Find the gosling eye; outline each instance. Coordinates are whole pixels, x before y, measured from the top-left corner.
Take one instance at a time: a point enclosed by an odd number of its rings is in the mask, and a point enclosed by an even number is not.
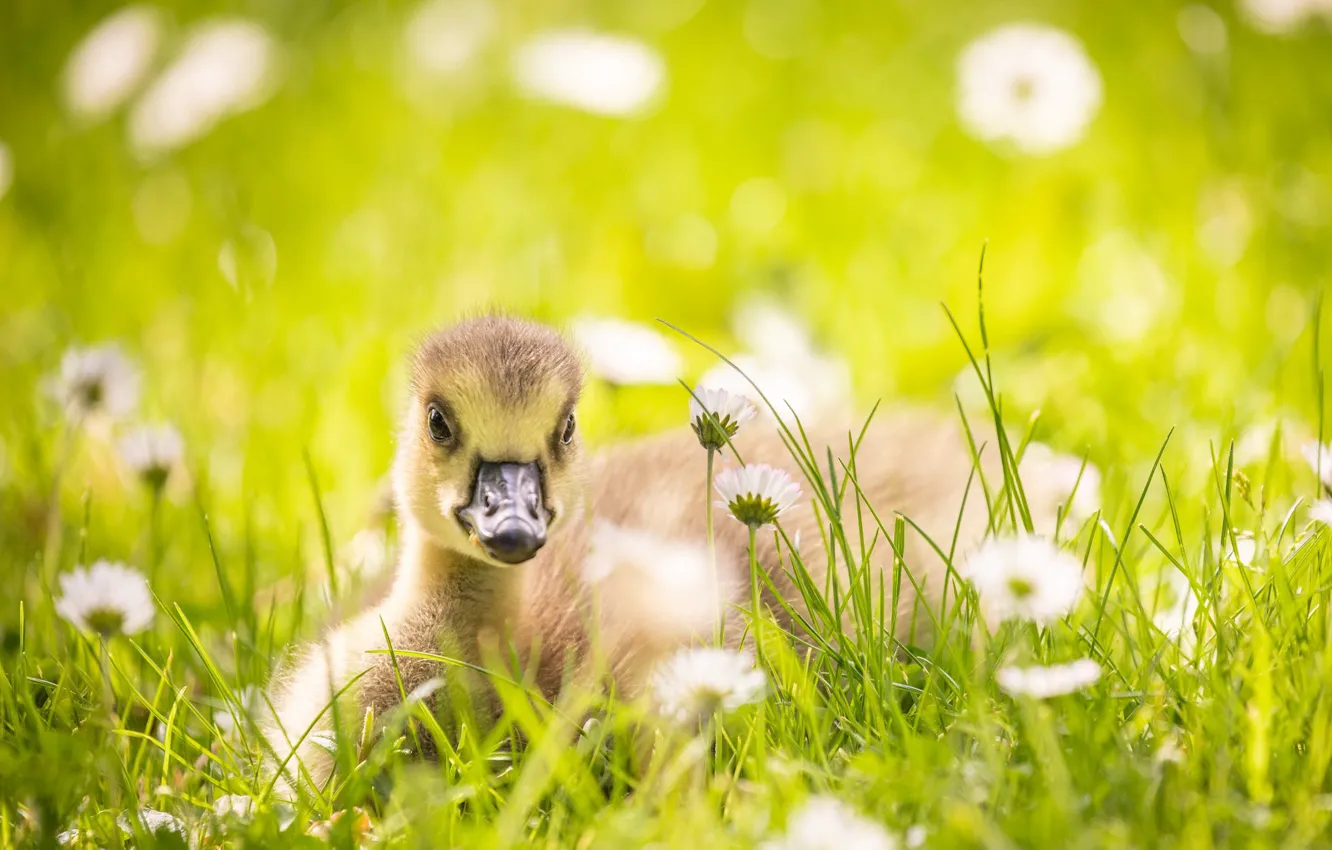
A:
[[[569,445],[572,441],[576,428],[576,422],[574,414],[570,413],[566,421],[564,429],[561,438],[561,442],[565,445]]]
[[[441,409],[435,403],[428,406],[427,417],[428,430],[433,441],[440,444],[450,443],[453,439],[453,433]]]

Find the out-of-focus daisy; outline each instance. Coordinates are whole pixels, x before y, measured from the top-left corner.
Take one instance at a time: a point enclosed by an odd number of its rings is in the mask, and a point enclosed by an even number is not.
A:
[[[1310,520],[1320,523],[1326,526],[1332,527],[1332,500],[1328,499],[1321,499],[1316,501],[1310,506],[1308,514]]]
[[[1311,469],[1318,475],[1323,486],[1328,492],[1332,494],[1332,447],[1318,442],[1309,442],[1303,446],[1302,451]]]
[[[726,508],[739,521],[754,528],[773,525],[780,515],[793,506],[800,498],[801,490],[798,484],[783,470],[764,464],[751,464],[724,470],[715,477],[714,485],[721,498],[717,506]]]
[[[394,565],[394,552],[389,542],[387,533],[382,528],[366,528],[357,532],[340,552],[339,562],[346,572],[361,581],[371,580],[382,575]]]
[[[976,588],[986,621],[992,627],[1009,620],[1026,620],[1045,625],[1057,620],[1073,611],[1083,589],[1082,568],[1077,560],[1044,538],[1029,536],[989,539],[963,561],[958,573]]]
[[[1012,696],[1024,696],[1041,699],[1069,694],[1091,686],[1100,679],[1102,672],[1100,665],[1092,659],[1081,659],[1073,662],[1048,666],[1017,667],[1011,666],[1000,668],[996,673],[996,681],[1001,689]]]
[[[162,15],[156,8],[144,5],[135,5],[118,10],[104,19],[86,35],[73,50],[66,62],[63,80],[64,100],[70,112],[86,120],[101,119],[113,112],[134,92],[150,69],[158,50],[162,34]]]
[[[1079,140],[1102,103],[1102,84],[1098,71],[1077,39],[1057,28],[1035,23],[1016,23],[1002,26],[971,42],[963,51],[958,62],[958,111],[964,127],[977,138],[991,143],[1008,141],[1028,154],[1048,154],[1070,146]]]
[[[590,370],[603,380],[616,385],[667,384],[674,383],[683,369],[683,360],[664,335],[650,327],[639,323],[609,318],[584,317],[576,320],[570,325],[573,338],[586,354]]]
[[[161,491],[166,484],[171,474],[181,464],[184,447],[180,432],[170,423],[137,427],[125,434],[118,443],[119,454],[125,465],[146,485],[154,491]]]
[[[928,837],[928,831],[923,825],[913,825],[905,832],[905,846],[911,850],[915,850],[924,846]]]
[[[1307,23],[1320,14],[1332,16],[1332,4],[1325,0],[1241,0],[1240,6],[1244,15],[1255,28],[1271,34],[1283,34],[1291,32]]]
[[[3,198],[7,193],[12,183],[13,175],[13,165],[12,156],[9,147],[4,143],[0,141],[0,198]]]
[[[811,798],[789,818],[785,835],[781,838],[763,843],[764,850],[896,850],[899,842],[879,824],[861,815],[851,806],[833,797],[821,795]]]
[[[141,573],[123,564],[98,559],[90,568],[79,567],[59,577],[62,595],[55,603],[56,612],[79,629],[107,637],[119,634],[135,634],[148,628],[154,618],[156,607],[145,578]]]
[[[589,552],[583,563],[583,575],[588,582],[602,588],[603,598],[613,601],[614,611],[608,605],[605,613],[616,622],[628,625],[636,636],[656,636],[674,643],[710,633],[720,613],[717,591],[712,582],[708,550],[700,544],[664,538],[647,532],[598,521],[594,525]]]
[[[783,416],[790,409],[801,417],[849,408],[851,397],[850,370],[840,357],[817,350],[805,325],[797,316],[769,296],[757,296],[743,299],[734,310],[733,325],[735,334],[747,350],[730,358],[735,368],[723,362],[706,371],[698,385],[752,396],[754,391],[751,380]],[[758,409],[761,414],[772,416],[772,411],[765,404]]]
[[[199,24],[192,30],[179,54],[151,85],[131,111],[128,128],[132,147],[142,157],[148,158],[183,146],[206,134],[222,119],[258,106],[271,94],[277,61],[277,48],[267,30],[253,21],[237,18],[223,18]]]
[[[1225,538],[1221,541],[1221,557],[1223,561],[1235,562],[1242,566],[1248,567],[1253,565],[1255,558],[1258,553],[1258,542],[1252,533],[1246,532],[1235,532],[1233,546],[1229,537]]]
[[[184,821],[168,813],[148,808],[141,808],[136,811],[123,813],[118,816],[117,824],[123,833],[133,836],[138,832],[145,832],[154,836],[164,833],[171,833],[179,837],[182,842],[188,843],[188,836]]]
[[[710,450],[720,450],[724,448],[728,439],[735,437],[742,424],[754,417],[755,409],[746,397],[720,389],[701,387],[696,387],[690,399],[690,424],[703,447]]]
[[[247,686],[234,694],[238,703],[234,709],[223,703],[221,708],[214,710],[212,715],[214,724],[224,735],[230,734],[236,730],[238,717],[242,724],[249,718],[253,718],[257,709],[263,704],[263,697],[255,686]]]
[[[588,112],[605,115],[626,115],[641,111],[650,103],[665,81],[665,65],[657,52],[645,43],[630,38],[580,29],[567,29],[547,32],[534,37],[518,49],[513,61],[513,76],[520,91],[530,97],[571,106]]]
[[[1189,631],[1199,605],[1198,599],[1187,577],[1176,570],[1169,570],[1156,593],[1158,606],[1153,616],[1153,624],[1171,639],[1179,639]]]
[[[255,809],[254,801],[250,796],[230,794],[215,798],[213,805],[213,812],[218,817],[232,817],[242,820],[249,820],[252,816]]]
[[[755,666],[753,657],[745,653],[714,647],[682,648],[661,664],[653,673],[650,682],[650,690],[661,714],[684,724],[695,723],[761,700],[766,687],[766,675]]]
[[[71,348],[63,354],[59,375],[54,380],[53,395],[62,405],[71,421],[81,421],[90,416],[102,414],[112,417],[123,417],[132,411],[137,403],[139,391],[139,372],[116,344],[107,344],[85,348]]]
[[[1062,531],[1074,532],[1100,508],[1101,474],[1096,466],[1077,457],[1056,452],[1044,444],[1033,441],[1025,448],[1019,473],[1025,477],[1027,470],[1039,470],[1040,479],[1050,485],[1048,489],[1059,501],[1058,507],[1063,513]],[[1053,517],[1055,506],[1051,506],[1049,513]]]
[[[467,66],[478,54],[496,27],[497,15],[494,6],[486,0],[428,0],[419,5],[412,13],[405,27],[404,36],[408,54],[415,64],[427,73],[436,76],[447,76]]]

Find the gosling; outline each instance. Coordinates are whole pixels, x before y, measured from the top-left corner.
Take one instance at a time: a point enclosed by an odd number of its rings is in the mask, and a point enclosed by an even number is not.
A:
[[[593,519],[668,544],[703,545],[705,524],[702,450],[687,428],[606,450],[585,463],[575,414],[583,382],[581,359],[565,339],[549,327],[516,318],[489,316],[466,321],[426,338],[411,363],[411,398],[402,422],[392,476],[402,547],[392,587],[384,600],[332,631],[274,681],[275,720],[267,735],[280,760],[295,747],[301,770],[287,769],[322,786],[333,764],[325,748],[311,745],[307,730],[324,731],[332,725],[332,697],[347,687],[345,718],[355,725],[368,709],[381,720],[408,694],[438,676],[463,690],[478,721],[495,720],[502,708],[498,694],[475,669],[512,652],[536,689],[553,701],[568,681],[588,677],[592,664],[593,634],[610,636],[607,663],[619,687],[631,695],[642,688],[653,662],[676,647],[711,636],[717,616],[725,616],[728,644],[740,640],[740,608],[749,606],[747,530],[719,514],[716,529],[719,596],[704,600],[710,612],[702,621],[640,614],[655,604],[650,583],[610,582],[594,592],[581,570],[594,540]],[[945,571],[935,549],[965,551],[985,534],[989,514],[975,477],[974,453],[956,427],[934,415],[906,411],[876,417],[856,451],[857,483],[881,518],[903,513],[924,533],[909,534],[904,556],[923,601],[938,594]],[[1033,512],[1046,531],[1071,493],[1080,465],[1046,451],[1033,451],[1021,470]],[[743,460],[783,467],[802,480],[775,427],[755,421],[734,442]],[[801,540],[803,561],[821,586],[827,562],[802,550],[821,548],[819,522],[806,500],[781,519],[790,538]],[[758,559],[786,603],[800,611],[799,597],[771,534],[759,535]],[[851,425],[811,424],[808,436],[821,460],[830,446],[840,463],[848,460]],[[992,483],[999,477],[997,450],[985,449],[980,468]],[[903,582],[902,611],[913,610],[918,594]],[[401,653],[432,653],[463,662],[450,665]],[[874,555],[881,568],[890,563],[881,544]],[[770,608],[789,624],[783,607],[769,597]],[[721,457],[719,469],[735,462],[733,450]]]

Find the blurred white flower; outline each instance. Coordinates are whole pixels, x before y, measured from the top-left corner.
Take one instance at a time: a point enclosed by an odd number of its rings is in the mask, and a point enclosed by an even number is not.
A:
[[[213,804],[214,815],[220,818],[233,817],[240,820],[249,820],[253,815],[255,808],[254,800],[250,796],[229,794],[216,798]]]
[[[145,578],[141,573],[121,563],[98,560],[89,568],[80,567],[59,576],[62,595],[55,602],[55,609],[59,615],[81,630],[93,632],[105,637],[117,634],[136,634],[148,628],[156,614],[156,607]]]
[[[1237,531],[1235,535],[1233,546],[1229,537],[1223,538],[1220,543],[1221,555],[1221,560],[1236,562],[1242,566],[1248,567],[1252,565],[1258,552],[1258,542],[1251,532]]]
[[[1212,8],[1201,3],[1192,3],[1180,9],[1176,16],[1176,24],[1182,40],[1194,53],[1202,55],[1216,55],[1225,52],[1228,39],[1227,29],[1224,19]]]
[[[736,369],[723,362],[706,371],[698,385],[754,396],[753,382],[782,415],[788,414],[788,408],[803,419],[815,416],[828,417],[849,408],[851,398],[850,370],[840,357],[818,351],[805,325],[797,316],[769,296],[745,298],[736,308],[733,318],[734,333],[747,350],[730,358]],[[759,405],[759,413],[771,417],[773,412],[765,405]]]
[[[1157,607],[1153,615],[1153,624],[1168,637],[1179,642],[1186,649],[1192,646],[1194,636],[1192,628],[1199,605],[1199,600],[1186,576],[1175,569],[1170,569],[1163,578],[1160,586],[1154,595],[1157,602]]]
[[[653,48],[634,39],[581,29],[552,30],[534,37],[518,49],[513,62],[513,75],[518,88],[528,97],[559,103],[600,115],[627,115],[643,110],[662,87],[666,76],[664,62]]]
[[[1136,237],[1125,231],[1110,231],[1083,250],[1077,264],[1077,282],[1071,311],[1113,344],[1132,344],[1154,339],[1153,332],[1169,320],[1178,307],[1178,286],[1174,285],[1154,256]]]
[[[574,340],[587,356],[589,369],[601,379],[616,385],[669,384],[677,380],[684,367],[683,360],[667,338],[649,326],[633,322],[610,318],[583,317],[572,322],[571,330]]]
[[[1332,527],[1332,500],[1326,499],[1321,499],[1316,501],[1310,506],[1308,514],[1310,520],[1320,523],[1326,526]]]
[[[753,657],[745,653],[714,647],[683,648],[661,664],[652,674],[650,688],[661,714],[683,724],[695,723],[763,699],[767,678],[762,670],[755,668]]]
[[[378,528],[367,528],[358,531],[344,547],[340,553],[339,562],[345,571],[359,580],[364,581],[379,577],[392,568],[394,561],[394,553],[385,530]]]
[[[801,488],[786,471],[764,464],[752,464],[725,469],[715,476],[714,485],[722,500],[715,504],[730,511],[733,517],[751,527],[761,527],[774,524],[781,514],[796,504],[801,495]]]
[[[171,474],[181,463],[184,451],[184,443],[178,430],[170,424],[136,427],[122,437],[118,444],[119,454],[124,464],[144,483],[155,491],[160,491],[166,484]]]
[[[1040,624],[1051,623],[1072,612],[1083,590],[1082,568],[1077,559],[1043,538],[1030,536],[989,539],[963,561],[958,573],[976,588],[986,621],[992,628],[1007,620],[1027,620]]]
[[[788,819],[786,834],[781,838],[766,842],[761,846],[766,850],[896,850],[899,842],[879,824],[859,814],[852,806],[832,797],[821,795],[812,797]]]
[[[924,846],[928,836],[928,831],[923,825],[913,825],[905,832],[905,846],[911,850],[915,850]]]
[[[277,48],[270,34],[258,23],[239,18],[224,18],[199,24],[190,33],[178,56],[157,78],[135,105],[129,117],[130,144],[139,156],[147,158],[179,148],[206,134],[222,119],[258,106],[271,95],[277,62]]]
[[[136,811],[121,813],[117,819],[117,826],[127,835],[134,835],[136,831],[145,832],[155,836],[165,832],[175,834],[183,842],[188,843],[188,836],[184,822],[171,814],[148,808],[141,808]]]
[[[12,155],[8,146],[4,143],[0,141],[0,198],[3,198],[7,193],[12,183],[13,177],[13,166]]]
[[[1061,531],[1074,533],[1100,508],[1101,474],[1097,466],[1089,462],[1084,465],[1082,458],[1056,452],[1043,443],[1032,442],[1025,448],[1019,470],[1025,481],[1028,470],[1036,470],[1040,480],[1058,500],[1064,516]]]
[[[447,76],[465,67],[476,57],[496,27],[497,17],[494,7],[486,0],[427,0],[414,10],[405,27],[404,36],[408,54],[417,66],[430,75]]]
[[[68,57],[64,70],[63,83],[65,104],[71,113],[86,120],[98,120],[112,113],[134,92],[150,69],[157,54],[162,35],[162,16],[157,8],[145,5],[136,5],[123,8],[106,17],[83,38]]]
[[[1043,699],[1072,693],[1090,686],[1099,680],[1102,674],[1101,666],[1092,659],[1083,659],[1073,662],[1048,666],[1019,667],[1011,666],[1000,668],[996,673],[996,681],[1001,689],[1012,696],[1026,696],[1038,699]]]
[[[1255,28],[1270,34],[1283,34],[1291,32],[1307,23],[1319,14],[1332,15],[1332,4],[1325,0],[1241,0],[1240,7],[1244,15]]]
[[[68,349],[63,355],[59,374],[53,382],[53,394],[71,420],[79,421],[89,416],[103,414],[112,417],[122,417],[131,412],[137,403],[139,391],[139,372],[116,344],[106,344],[92,347]]]
[[[602,588],[604,599],[613,600],[615,610],[606,612],[619,623],[629,625],[636,636],[652,636],[675,643],[711,633],[720,612],[718,592],[712,581],[710,560],[706,547],[698,543],[663,538],[650,533],[598,520],[594,524],[589,550],[582,566],[584,580]]]
[[[263,698],[258,688],[251,685],[243,688],[234,694],[238,704],[235,708],[225,705],[221,708],[214,710],[212,717],[214,724],[222,734],[229,735],[237,729],[239,720],[243,724],[247,718],[254,718],[256,709],[263,705]]]
[[[1320,479],[1325,489],[1332,491],[1332,447],[1318,442],[1308,442],[1302,448],[1302,452],[1310,467]]]
[[[958,62],[958,111],[965,129],[985,142],[1010,141],[1027,154],[1048,154],[1071,146],[1080,139],[1102,103],[1102,85],[1098,71],[1077,39],[1060,29],[1036,23],[1018,23],[1002,26],[973,41],[963,51]]]
[[[736,437],[741,425],[754,417],[756,412],[753,406],[744,395],[729,392],[723,389],[700,387],[695,388],[689,402],[690,424],[703,447],[712,450],[720,450],[724,448],[728,439]]]

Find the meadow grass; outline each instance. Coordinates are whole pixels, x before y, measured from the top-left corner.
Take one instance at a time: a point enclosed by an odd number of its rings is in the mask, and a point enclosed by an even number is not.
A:
[[[299,522],[317,529],[324,579],[305,581],[307,553],[291,552],[292,567],[274,584],[259,574],[255,540],[220,547],[205,487],[166,511],[153,499],[125,520],[140,524],[145,572],[156,578],[186,568],[208,605],[161,598],[153,629],[103,643],[72,628],[52,608],[56,572],[96,557],[95,489],[50,524],[59,537],[43,552],[10,552],[31,566],[7,607],[14,623],[0,678],[0,846],[51,845],[73,828],[73,842],[99,846],[174,846],[171,834],[125,833],[116,820],[142,807],[178,816],[196,846],[295,846],[315,843],[479,847],[748,847],[772,840],[811,794],[832,794],[914,847],[1318,846],[1327,843],[1332,727],[1328,600],[1332,585],[1327,535],[1304,523],[1301,491],[1313,480],[1283,455],[1278,431],[1265,460],[1247,472],[1237,468],[1232,446],[1216,443],[1206,483],[1183,490],[1170,470],[1170,434],[1136,480],[1107,471],[1101,510],[1079,526],[1063,522],[1058,540],[1085,565],[1088,587],[1076,613],[1045,629],[1021,622],[985,629],[973,590],[956,575],[954,541],[930,542],[950,566],[946,591],[938,607],[915,606],[912,624],[898,623],[898,599],[916,579],[902,555],[911,519],[882,513],[860,497],[854,458],[859,432],[848,430],[849,463],[808,442],[801,421],[787,409],[782,430],[822,521],[822,539],[796,546],[776,529],[785,565],[803,599],[790,634],[769,617],[747,620],[771,684],[766,699],[725,716],[702,736],[657,723],[653,758],[635,762],[635,740],[651,717],[609,695],[569,690],[552,706],[505,672],[493,676],[507,711],[493,729],[463,720],[445,737],[417,693],[388,718],[340,716],[328,741],[339,762],[333,781],[294,798],[265,765],[277,757],[255,727],[267,678],[293,635],[309,635],[355,604],[357,588],[340,575],[315,466],[305,458],[311,498]],[[1002,480],[974,476],[966,498],[985,500],[996,535],[1032,528],[1017,463],[1042,424],[1036,418],[973,449],[1001,456]],[[996,669],[1007,663],[1051,663],[1083,658],[1100,663],[1102,679],[1080,692],[1044,700],[1006,695],[996,684]],[[984,410],[958,416],[1006,419],[982,315],[978,342],[958,332],[987,401]],[[407,755],[419,728],[452,742],[429,764]],[[845,586],[820,586],[804,565],[817,557],[845,572]],[[247,818],[215,814],[215,802],[231,793],[258,801]],[[1198,604],[1172,625],[1159,617],[1182,593],[1195,595]]]

